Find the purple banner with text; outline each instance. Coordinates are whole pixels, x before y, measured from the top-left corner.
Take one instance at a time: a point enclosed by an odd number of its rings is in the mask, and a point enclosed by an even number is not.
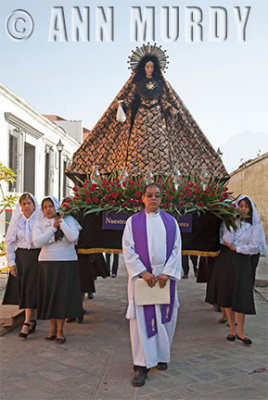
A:
[[[103,212],[102,215],[102,229],[105,230],[123,230],[125,226],[126,221],[129,217],[130,216],[126,213],[121,212],[119,213],[113,212],[107,213],[109,212]]]
[[[192,214],[184,214],[186,215],[182,215],[178,220],[179,227],[181,232],[186,233],[191,233],[192,231]]]

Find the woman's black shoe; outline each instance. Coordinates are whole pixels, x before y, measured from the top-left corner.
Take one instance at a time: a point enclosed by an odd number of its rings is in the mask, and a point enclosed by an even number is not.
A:
[[[19,337],[23,338],[27,338],[27,337],[29,333],[29,330],[28,333],[19,332],[21,333],[19,333]],[[23,325],[30,327],[30,324],[28,323],[23,323]]]
[[[56,343],[60,344],[64,344],[66,342],[66,338],[64,337],[59,337],[61,338],[56,338]]]
[[[236,334],[236,338],[241,341],[245,344],[247,345],[251,345],[252,344],[252,340],[247,337],[243,338],[242,338],[237,335]]]
[[[66,323],[71,323],[75,321],[77,319],[75,318],[67,318],[66,321]]]
[[[229,335],[225,338],[229,341],[235,341],[236,337],[237,336],[233,335],[227,334]]]
[[[50,336],[46,336],[45,339],[45,340],[50,341],[52,341],[56,339],[56,335],[48,335]]]
[[[32,325],[31,329],[30,327],[29,330],[29,334],[34,333],[36,329],[37,321],[35,320],[31,320],[30,323],[30,325]]]

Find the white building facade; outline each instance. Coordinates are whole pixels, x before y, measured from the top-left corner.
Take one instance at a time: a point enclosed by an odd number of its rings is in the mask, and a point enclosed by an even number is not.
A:
[[[12,185],[4,185],[4,192],[14,192],[20,194],[27,191],[33,193],[37,198],[39,202],[47,195],[52,195],[61,200],[71,192],[68,187],[73,183],[65,176],[64,171],[73,154],[81,144],[83,136],[82,121],[62,121],[53,122],[45,117],[4,85],[0,82],[0,136],[1,140],[0,151],[0,160],[2,164],[12,169],[16,175],[16,182]],[[5,233],[5,224],[0,221],[0,235]],[[9,212],[7,212],[5,217],[8,221],[10,218]]]

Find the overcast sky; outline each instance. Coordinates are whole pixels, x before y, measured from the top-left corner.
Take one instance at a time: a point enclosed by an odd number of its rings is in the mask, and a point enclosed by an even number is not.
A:
[[[85,127],[92,129],[98,120],[129,77],[127,59],[133,49],[143,42],[131,40],[134,31],[130,21],[134,6],[148,7],[154,7],[156,42],[166,49],[170,62],[166,77],[183,101],[215,149],[219,147],[224,151],[223,160],[229,172],[238,167],[241,159],[255,158],[259,149],[262,154],[268,150],[267,101],[268,85],[267,80],[268,60],[267,49],[268,27],[267,20],[268,2],[264,0],[213,0],[178,1],[156,0],[83,0],[79,1],[61,0],[56,2],[51,0],[1,0],[0,11],[1,33],[0,37],[1,55],[0,77],[1,81],[40,112],[48,114],[56,114],[71,120],[82,120]],[[95,33],[97,7],[114,6],[114,40],[107,42],[97,42],[98,38]],[[85,42],[72,42],[72,11],[75,6],[79,7],[82,14],[90,6],[90,40]],[[179,39],[168,42],[165,37],[165,23],[160,19],[165,12],[164,7],[179,6]],[[23,22],[10,14],[17,9],[22,9],[30,13],[34,22],[33,34],[26,40],[13,40],[11,36],[15,30],[23,32]],[[221,15],[227,16],[226,40],[215,40],[212,7],[222,7]],[[63,6],[66,30],[59,29],[58,38],[64,34],[67,41],[50,41],[56,21],[53,16],[57,11],[54,6]],[[195,18],[202,16],[203,41],[199,40],[201,27],[194,31],[194,42],[189,41],[190,19],[188,5],[200,8],[194,10]],[[244,32],[246,40],[241,40],[242,23],[238,25],[239,13],[237,6],[241,7],[241,18],[245,17],[247,11],[246,6],[251,6]],[[218,24],[220,36],[225,34],[225,19],[220,19]],[[172,38],[175,39],[177,25],[174,18],[170,24]],[[57,24],[63,21],[58,19]]]

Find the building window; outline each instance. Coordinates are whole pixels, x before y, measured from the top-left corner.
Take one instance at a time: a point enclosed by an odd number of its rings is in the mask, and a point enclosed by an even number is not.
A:
[[[50,147],[46,146],[45,157],[45,180],[44,195],[47,196],[49,195],[49,154],[49,148]]]
[[[25,142],[24,145],[24,192],[29,192],[33,194],[35,193],[35,147],[29,143]]]
[[[54,158],[54,153],[52,148],[48,145],[46,145],[45,150],[45,172],[44,191],[44,195],[47,196],[52,195],[53,181],[54,181],[53,176],[54,171],[53,173],[54,166],[53,168],[54,162],[53,164]]]
[[[10,220],[11,220],[12,214],[12,210],[10,209],[8,210],[6,210],[5,213],[5,235],[6,235]]]
[[[19,141],[18,134],[15,129],[10,129],[9,132],[9,166],[17,176],[16,181],[11,184],[9,184],[9,191],[18,191],[19,167],[19,159],[18,155],[19,149]]]

